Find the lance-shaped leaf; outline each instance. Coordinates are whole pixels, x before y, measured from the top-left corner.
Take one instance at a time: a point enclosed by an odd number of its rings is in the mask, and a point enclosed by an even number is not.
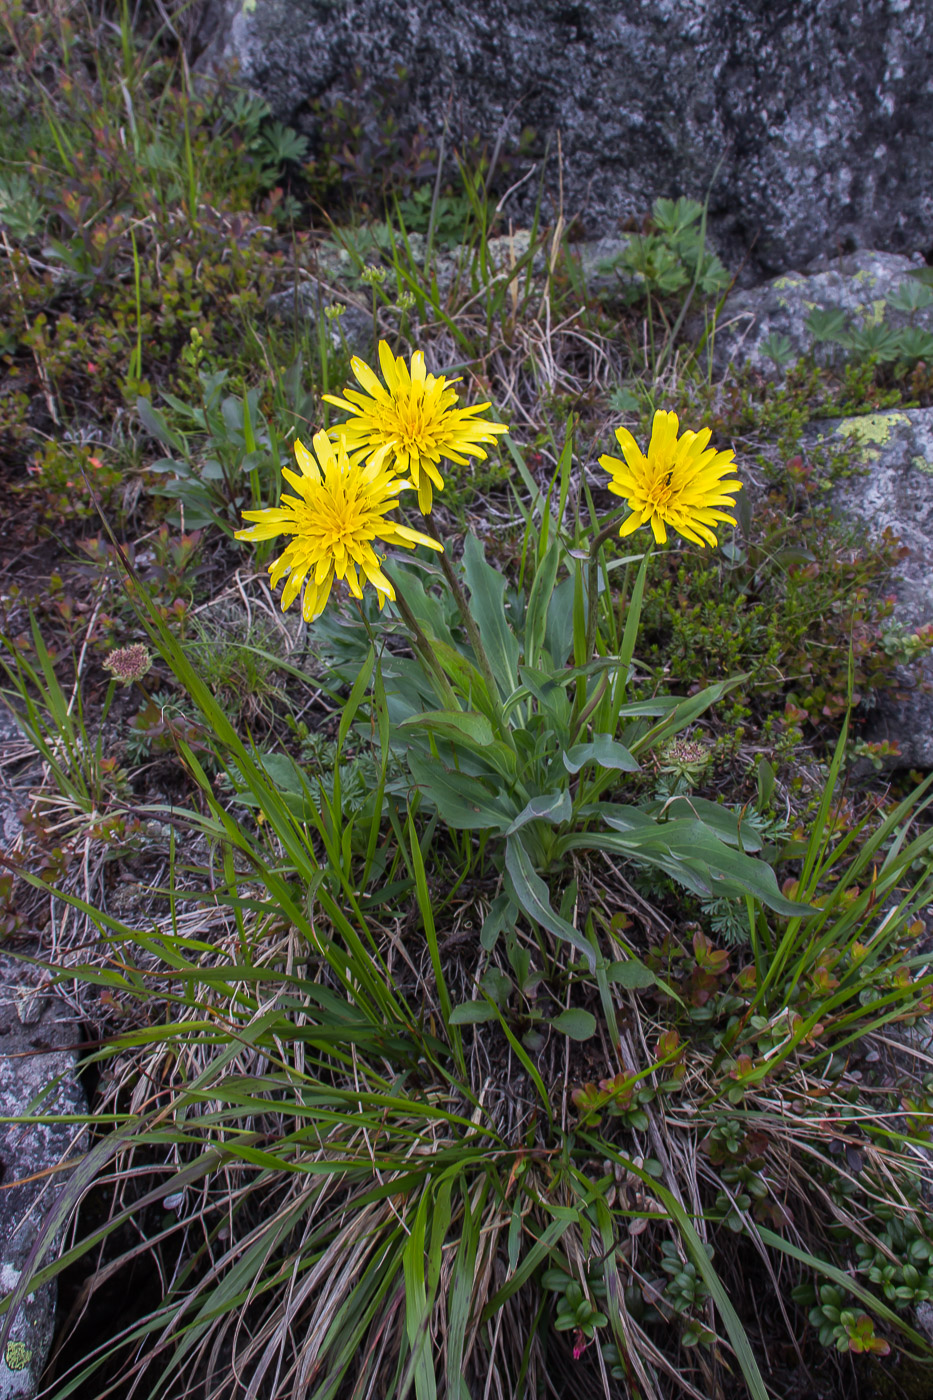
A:
[[[591,971],[595,971],[595,956],[592,946],[570,923],[555,912],[551,906],[547,885],[535,871],[532,861],[518,834],[508,837],[506,844],[506,870],[511,882],[515,899],[526,914],[555,936],[569,943],[585,957]]]
[[[563,763],[569,773],[576,774],[587,762],[596,762],[603,768],[629,772],[639,771],[640,766],[638,762],[627,748],[613,739],[610,734],[596,734],[590,742],[574,745],[563,753]]]
[[[412,777],[420,790],[435,806],[442,820],[454,829],[505,831],[511,824],[517,813],[515,805],[507,799],[492,794],[479,779],[448,770],[436,760],[432,760],[410,749],[407,758]]]
[[[471,611],[475,620],[494,676],[505,699],[516,689],[520,648],[506,618],[504,602],[506,583],[504,577],[486,562],[482,545],[471,532],[466,539],[463,558],[464,572],[471,596]]]
[[[547,794],[538,795],[531,798],[509,827],[505,835],[510,836],[531,821],[541,819],[556,825],[569,820],[572,814],[572,803],[568,789],[563,789]]]
[[[494,742],[495,736],[489,718],[476,711],[434,710],[413,714],[398,725],[400,729],[412,728],[438,734],[452,741],[460,740],[475,748],[485,748]]]

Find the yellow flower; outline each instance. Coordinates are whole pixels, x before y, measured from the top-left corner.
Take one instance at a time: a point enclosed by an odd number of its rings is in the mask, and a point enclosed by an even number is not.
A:
[[[478,444],[495,442],[496,435],[508,431],[507,426],[476,417],[490,405],[485,403],[469,408],[456,408],[457,392],[452,386],[456,381],[426,373],[423,352],[417,351],[412,355],[410,372],[402,357],[395,358],[386,342],[379,343],[379,358],[386,388],[368,365],[356,356],[351,361],[351,369],[365,393],[346,387],[342,398],[325,394],[324,399],[354,416],[332,431],[332,436],[345,433],[349,450],[387,448],[399,473],[408,474],[418,491],[419,506],[423,514],[430,513],[433,497],[432,485],[443,490],[444,481],[437,467],[442,457],[463,465],[469,455],[484,460],[487,454]]]
[[[612,477],[608,490],[626,500],[632,512],[620,528],[620,536],[627,536],[648,522],[659,545],[667,541],[666,525],[702,547],[717,544],[715,526],[720,520],[735,524],[735,519],[720,508],[735,509],[734,495],[742,488],[738,479],[722,480],[735,467],[732,450],[718,451],[707,447],[712,430],[686,431],[678,438],[678,418],[675,412],[660,411],[655,414],[647,457],[641,452],[631,433],[621,426],[615,432],[625,460],[606,455],[599,457],[600,464]]]
[[[278,507],[244,512],[244,518],[258,523],[235,533],[237,539],[258,541],[284,534],[294,537],[269,569],[273,588],[287,575],[281,601],[283,612],[291,605],[304,582],[303,618],[309,623],[324,610],[335,578],[345,579],[353,596],[362,598],[362,583],[369,581],[378,592],[380,609],[386,599],[395,600],[395,589],[380,567],[380,558],[371,546],[375,540],[411,548],[420,543],[441,551],[441,544],[384,516],[398,505],[398,493],[412,486],[385,465],[387,450],[378,451],[365,463],[360,453],[350,454],[342,437],[335,446],[323,430],[313,437],[314,455],[298,440],[294,448],[301,475],[285,467],[282,474],[298,494],[282,496]]]

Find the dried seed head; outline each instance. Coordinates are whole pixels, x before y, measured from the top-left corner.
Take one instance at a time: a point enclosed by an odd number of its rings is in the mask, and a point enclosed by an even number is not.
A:
[[[701,740],[679,736],[670,741],[659,755],[659,771],[668,774],[691,781],[696,781],[702,774],[712,758],[712,748]]]
[[[104,669],[110,672],[115,679],[126,685],[142,679],[152,667],[152,658],[146,646],[142,644],[134,644],[130,646],[111,650],[103,662]]]

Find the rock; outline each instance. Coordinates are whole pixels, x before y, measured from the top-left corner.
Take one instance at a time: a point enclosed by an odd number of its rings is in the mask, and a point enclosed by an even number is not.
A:
[[[372,363],[376,354],[370,290],[361,276],[360,257],[369,266],[384,269],[389,305],[379,298],[380,337],[388,334],[387,312],[397,323],[401,316],[395,305],[395,273],[382,260],[389,240],[380,235],[385,226],[377,224],[355,232],[355,257],[347,245],[328,239],[317,252],[318,276],[307,275],[295,287],[269,297],[268,312],[287,320],[297,312],[315,324],[327,308],[343,307],[341,313],[324,317],[333,346],[345,345],[348,352]],[[529,230],[520,230],[487,240],[485,267],[474,267],[475,251],[467,245],[433,252],[430,267],[442,306],[456,283],[475,305],[481,305],[492,288],[510,280],[510,273],[526,257],[532,244]],[[608,286],[619,282],[615,274],[598,270],[605,251],[586,259],[586,250],[579,256],[584,274]],[[426,270],[428,263],[427,239],[415,233],[408,235],[409,252],[416,269]],[[532,273],[540,279],[547,265],[543,250],[532,257]],[[619,240],[603,240],[593,247],[619,246]],[[524,284],[527,265],[517,274]],[[474,272],[481,285],[479,291],[474,291]],[[408,262],[407,255],[399,260],[404,268]]]
[[[933,408],[887,412],[812,424],[806,436],[810,444],[855,442],[857,462],[866,470],[843,480],[833,489],[833,507],[850,519],[863,522],[874,536],[889,527],[910,552],[898,567],[893,583],[896,600],[893,620],[903,632],[902,643],[922,625],[933,622]],[[866,737],[872,741],[893,740],[900,746],[899,767],[933,768],[933,657],[929,651],[900,673],[902,684],[897,696],[881,695],[874,712],[869,711]]]
[[[75,1074],[78,1027],[72,1015],[58,998],[43,998],[28,968],[9,957],[0,956],[0,1120],[32,1113],[79,1114],[87,1110],[84,1092]],[[8,1295],[16,1288],[46,1213],[63,1188],[66,1174],[42,1175],[82,1149],[86,1132],[61,1122],[23,1126],[0,1121],[0,1167],[3,1189],[0,1193],[0,1294]],[[55,1328],[56,1284],[51,1281],[27,1296],[12,1322],[0,1361],[0,1400],[36,1395]],[[59,1245],[57,1239],[43,1257],[47,1263]],[[0,1318],[0,1332],[7,1321]]]
[[[730,363],[780,376],[781,365],[766,352],[769,339],[784,337],[788,343],[786,365],[790,365],[814,349],[814,340],[805,323],[814,309],[842,311],[852,326],[885,324],[897,328],[911,324],[933,333],[933,304],[911,314],[888,305],[905,283],[917,282],[908,275],[924,263],[895,254],[866,250],[818,264],[806,272],[789,272],[751,289],[735,291],[728,297],[718,319],[713,367],[722,375]],[[828,347],[818,354],[833,353]]]
[[[8,850],[21,831],[19,812],[23,801],[22,782],[11,779],[10,769],[18,755],[22,755],[23,761],[38,770],[36,751],[30,742],[26,740],[13,712],[5,704],[0,704],[0,753],[4,755],[5,765],[0,771],[0,848]]]
[[[502,181],[513,187],[533,165],[537,172],[515,192],[508,211],[526,215],[534,207],[542,167],[552,218],[558,205],[558,132],[565,217],[580,214],[589,234],[612,233],[627,217],[641,218],[658,195],[710,196],[710,232],[726,257],[749,253],[749,268],[771,275],[847,245],[908,253],[930,249],[933,218],[933,103],[930,99],[933,0],[809,0],[776,6],[772,0],[467,0],[441,6],[419,0],[400,6],[375,0],[199,0],[200,72],[238,67],[241,79],[268,101],[274,114],[320,141],[322,118],[340,102],[360,119],[365,158],[374,169],[404,150],[421,125],[435,149],[448,123],[447,151],[467,152],[470,140],[511,153],[521,148]]]
[[[915,1312],[915,1317],[917,1324],[929,1340],[933,1342],[933,1304],[927,1301],[923,1301],[917,1305]]]
[[[307,278],[292,288],[270,296],[266,309],[270,314],[289,322],[296,314],[299,320],[310,320],[315,328],[325,310],[343,308],[338,314],[323,317],[328,337],[335,350],[345,343],[348,355],[358,355],[370,361],[373,353],[373,323],[371,310],[363,307],[321,279]],[[311,333],[316,336],[316,329]]]

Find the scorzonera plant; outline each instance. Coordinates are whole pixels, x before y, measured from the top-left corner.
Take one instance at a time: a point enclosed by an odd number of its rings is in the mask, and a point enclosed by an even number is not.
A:
[[[495,912],[498,929],[513,925],[520,912],[582,954],[592,970],[600,963],[599,949],[552,904],[547,880],[576,850],[598,849],[663,871],[698,896],[751,894],[783,916],[802,910],[781,895],[771,868],[752,855],[761,844],[730,815],[684,798],[655,810],[620,800],[626,775],[639,771],[639,757],[689,726],[735,682],[725,679],[688,698],[629,698],[633,657],[651,547],[628,561],[639,564],[621,633],[601,601],[612,562],[604,557],[609,540],[650,525],[655,544],[664,545],[669,529],[702,546],[713,545],[740,488],[731,451],[710,447],[710,429],[680,431],[676,413],[657,412],[646,454],[623,426],[615,433],[624,457],[602,456],[611,491],[625,500],[624,514],[570,537],[543,527],[533,542],[535,572],[526,598],[509,592],[476,534],[468,533],[459,562],[430,519],[434,490],[443,490],[440,462],[481,458],[507,427],[479,415],[490,406],[458,407],[450,380],[428,373],[420,351],[407,364],[382,341],[378,354],[385,384],[361,359],[351,365],[363,392],[350,388],[328,400],[353,416],[314,437],[314,454],[295,442],[299,473],[284,472],[293,491],[272,509],[245,512],[252,525],[237,536],[248,541],[290,535],[285,551],[269,566],[273,584],[283,581],[282,606],[287,609],[304,587],[303,616],[310,622],[321,617],[336,581],[344,581],[357,613],[336,624],[351,665],[341,676],[360,699],[369,688],[384,750],[383,779],[369,804],[369,853],[388,797],[417,795],[450,832],[479,832],[504,885]],[[438,563],[407,564],[376,555],[375,545],[428,546]],[[399,521],[407,499],[416,499],[422,530]],[[376,593],[377,613],[364,595],[364,583]],[[390,757],[406,776],[390,776]],[[569,441],[560,468],[570,470]]]

